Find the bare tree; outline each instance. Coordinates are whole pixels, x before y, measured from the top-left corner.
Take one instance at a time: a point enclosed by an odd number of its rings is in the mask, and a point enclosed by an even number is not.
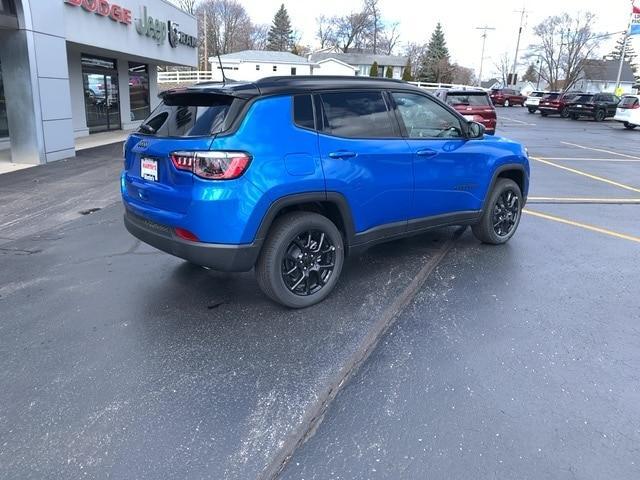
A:
[[[379,5],[379,0],[364,0],[364,4],[363,13],[370,17],[369,19],[372,39],[372,48],[374,54],[378,54],[378,39],[383,27]]]
[[[180,8],[185,11],[195,16],[197,4],[199,3],[199,0],[171,0],[172,3]]]
[[[336,38],[335,27],[335,22],[334,18],[330,18],[323,15],[316,18],[317,29],[316,32],[316,37],[320,44],[320,48],[323,49],[331,46],[335,46],[337,42]]]
[[[495,63],[494,66],[498,73],[500,79],[505,87],[507,84],[508,76],[510,72],[511,68],[511,63],[510,56],[509,52],[504,52]]]
[[[474,85],[476,80],[473,69],[462,66],[457,64],[453,64],[451,68],[452,68],[452,83],[456,84],[465,85]]]
[[[380,38],[378,46],[378,50],[383,53],[387,55],[391,55],[396,48],[400,40],[399,27],[399,23],[394,23],[389,27],[384,29]]]
[[[596,16],[590,12],[580,12],[572,16],[567,13],[560,15],[548,17],[533,29],[539,40],[530,47],[529,57],[539,56],[541,61],[540,70],[540,75],[549,85],[549,89],[571,88],[581,77],[584,60],[590,57],[597,45],[597,34],[593,32],[592,27]]]
[[[411,71],[415,77],[418,73],[426,55],[427,47],[425,44],[410,43],[405,46],[404,51],[404,55],[408,58],[408,62],[410,66]]]

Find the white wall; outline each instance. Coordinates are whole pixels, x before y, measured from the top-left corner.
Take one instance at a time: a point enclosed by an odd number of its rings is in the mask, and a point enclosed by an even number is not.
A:
[[[311,65],[305,64],[291,64],[279,63],[257,62],[248,62],[232,63],[223,61],[222,63],[224,68],[225,76],[229,79],[241,81],[255,81],[262,78],[274,76],[288,76],[292,75],[292,68],[296,68],[296,75],[312,75]],[[221,81],[222,77],[219,64],[215,61],[211,63],[212,76],[214,80]],[[259,69],[255,68],[259,65]]]
[[[616,85],[616,81],[608,82],[595,82],[583,80],[576,84],[574,88],[586,92],[593,93],[604,92],[611,93],[615,93]],[[623,90],[623,94],[634,94],[633,83],[627,82],[621,82],[620,86]]]
[[[331,59],[318,64],[313,70],[313,75],[327,75],[350,76],[355,76],[357,71],[349,66]]]

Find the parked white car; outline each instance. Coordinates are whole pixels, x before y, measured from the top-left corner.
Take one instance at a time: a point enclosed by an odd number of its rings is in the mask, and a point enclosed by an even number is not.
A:
[[[528,110],[528,112],[532,114],[535,113],[539,105],[541,98],[549,92],[541,91],[534,91],[530,93],[525,102],[524,105]]]
[[[640,95],[625,95],[621,100],[617,107],[615,116],[613,120],[623,123],[624,127],[630,130],[640,126]]]

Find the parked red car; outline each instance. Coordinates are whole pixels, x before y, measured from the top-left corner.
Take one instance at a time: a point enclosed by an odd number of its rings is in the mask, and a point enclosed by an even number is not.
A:
[[[568,92],[564,93],[554,92],[548,94],[541,99],[539,104],[538,109],[543,117],[547,117],[549,115],[559,114],[562,118],[568,118],[569,114],[568,103],[580,92]]]
[[[439,90],[435,95],[461,113],[467,120],[475,121],[484,125],[486,133],[494,135],[497,121],[495,109],[486,92],[481,90]]]
[[[523,106],[527,98],[526,96],[522,95],[517,91],[513,89],[504,88],[502,89],[492,89],[490,95],[489,95],[494,105],[501,105],[507,107],[514,105],[518,105]]]

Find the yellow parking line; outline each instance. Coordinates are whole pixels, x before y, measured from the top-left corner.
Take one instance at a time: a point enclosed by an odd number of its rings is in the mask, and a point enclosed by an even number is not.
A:
[[[640,161],[640,157],[624,154],[608,150],[590,147],[584,146],[577,144],[563,141],[562,144],[568,145],[587,150],[589,150],[616,155],[627,158],[634,159],[639,159]]]
[[[581,197],[545,197],[529,196],[527,200],[529,201],[548,202],[569,202],[592,203],[598,204],[605,203],[621,204],[628,203],[633,204],[640,203],[640,198],[603,198]]]
[[[591,231],[638,243],[640,243],[640,237],[620,233],[600,227],[577,222],[559,217],[538,212],[527,209],[523,209],[523,212],[533,216],[581,228]]]
[[[561,169],[583,176],[621,188],[638,193],[640,193],[640,189],[604,178],[599,176],[593,175],[583,171],[561,165],[541,158],[535,157],[529,157],[532,159],[545,164]]]

